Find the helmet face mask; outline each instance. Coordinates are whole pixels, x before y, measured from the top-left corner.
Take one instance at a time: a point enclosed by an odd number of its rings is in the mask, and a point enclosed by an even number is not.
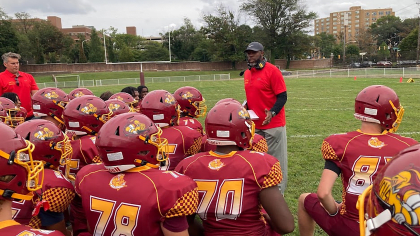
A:
[[[8,181],[0,181],[0,199],[14,200],[13,199],[31,200],[33,195],[32,195],[31,191],[39,190],[42,186],[43,180],[43,163],[40,161],[34,161],[32,155],[35,148],[33,144],[25,140],[19,135],[17,135],[13,129],[3,124],[0,124],[0,131],[2,135],[0,137],[0,176]],[[15,176],[12,178],[7,179],[7,176]]]
[[[400,104],[399,99],[395,91],[388,87],[381,85],[372,85],[362,90],[357,96],[355,100],[355,118],[362,121],[374,123],[381,125],[382,129],[392,133],[396,132],[402,120],[404,112],[404,108]]]
[[[49,121],[41,119],[35,120],[30,120],[19,126],[15,130],[15,132],[28,140],[35,145],[35,150],[32,154],[35,160],[41,161],[45,164],[47,164],[49,168],[56,169],[61,165],[66,165],[71,160],[72,152],[72,148],[68,136],[63,134],[63,132],[53,123]]]
[[[196,118],[205,116],[205,115],[207,111],[207,107],[205,104],[205,100],[201,93],[198,89],[189,86],[185,86],[178,89],[174,92],[174,96],[180,106],[180,110],[187,115]]]
[[[388,235],[392,236],[397,235],[420,235],[420,204],[420,143],[402,151],[381,169],[373,183],[359,198],[358,202],[360,226],[361,235]]]
[[[142,114],[136,113],[124,113],[113,118],[103,126],[103,128],[99,131],[96,143],[100,156],[106,168],[113,173],[121,172],[129,169],[148,164],[156,165],[162,162],[166,161],[167,157],[166,153],[168,142],[165,138],[161,138],[162,130],[153,123],[149,118]]]

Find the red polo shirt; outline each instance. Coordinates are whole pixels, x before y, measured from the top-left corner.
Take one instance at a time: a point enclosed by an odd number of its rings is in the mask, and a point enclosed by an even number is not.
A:
[[[281,110],[276,116],[274,116],[269,124],[263,126],[262,123],[265,119],[265,109],[271,110],[277,100],[276,95],[286,91],[286,87],[283,76],[278,68],[267,62],[263,69],[252,68],[251,70],[246,70],[244,76],[244,85],[246,94],[248,109],[254,111],[259,118],[258,120],[254,120],[256,130],[257,129],[268,129],[285,126],[286,123],[284,107]]]
[[[19,71],[19,85],[18,87],[15,81],[16,76],[7,70],[3,71],[5,72],[0,73],[0,97],[4,93],[8,92],[12,92],[16,93],[19,97],[22,106],[28,111],[27,117],[33,116],[32,102],[31,97],[31,91],[34,90],[39,90],[39,89],[32,75]]]

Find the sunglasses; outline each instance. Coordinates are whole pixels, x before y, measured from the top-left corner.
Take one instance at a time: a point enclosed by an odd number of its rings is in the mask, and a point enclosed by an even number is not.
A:
[[[16,85],[19,86],[19,79],[18,79],[20,75],[18,74],[15,78]]]

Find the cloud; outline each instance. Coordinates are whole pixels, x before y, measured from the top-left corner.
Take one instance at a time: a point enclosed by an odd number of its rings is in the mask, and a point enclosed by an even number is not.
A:
[[[95,8],[91,4],[86,1],[82,0],[39,0],[35,1],[31,0],[19,0],[15,1],[3,1],[2,4],[3,9],[10,15],[11,15],[17,12],[26,12],[32,15],[41,14],[52,14],[56,15],[61,14],[87,14],[95,11]]]

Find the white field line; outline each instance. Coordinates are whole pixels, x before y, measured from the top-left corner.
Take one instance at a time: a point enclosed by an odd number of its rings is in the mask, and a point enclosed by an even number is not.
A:
[[[318,134],[314,134],[312,135],[291,135],[290,138],[310,138],[324,136],[322,137],[327,137],[333,134],[323,134],[325,135]],[[420,134],[420,132],[402,132],[400,133],[396,133],[396,134],[404,136],[407,135]]]

